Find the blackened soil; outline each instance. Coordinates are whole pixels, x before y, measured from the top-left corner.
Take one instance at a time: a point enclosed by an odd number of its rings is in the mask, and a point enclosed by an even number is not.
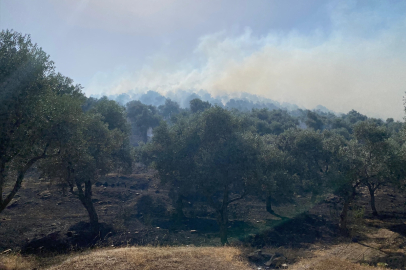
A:
[[[63,192],[63,186],[39,180],[34,174],[25,180],[22,188],[7,209],[0,214],[0,254],[3,250],[12,249],[27,254],[62,253],[97,246],[156,245],[220,245],[215,213],[203,200],[186,201],[184,210],[186,218],[180,221],[175,218],[169,188],[160,185],[159,180],[154,177],[154,172],[140,171],[127,176],[111,175],[102,179],[93,186],[93,200],[101,225],[101,233],[95,236],[90,233],[87,213],[77,198],[67,191]],[[351,235],[351,238],[343,239],[338,235],[338,219],[342,204],[338,197],[329,196],[323,200],[315,203],[308,198],[299,197],[292,203],[274,207],[274,211],[287,218],[281,219],[266,212],[264,201],[255,197],[248,197],[229,206],[229,242],[254,247],[282,247],[305,248],[315,243],[336,243],[344,241],[362,239],[365,235]],[[395,190],[385,188],[377,192],[376,200],[381,219],[373,217],[369,205],[369,201],[366,190],[361,190],[350,212],[350,224],[356,224],[365,219],[377,220],[366,225],[382,227],[405,236],[405,200],[403,195]]]

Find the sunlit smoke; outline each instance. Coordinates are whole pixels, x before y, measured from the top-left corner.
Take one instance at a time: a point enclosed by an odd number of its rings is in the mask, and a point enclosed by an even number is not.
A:
[[[142,69],[134,71],[117,68],[113,73],[97,73],[85,91],[92,95],[125,93],[129,91],[143,93],[149,90],[153,90],[165,95],[181,90],[196,91],[205,90],[215,97],[226,95],[234,96],[244,92],[262,96],[281,102],[289,102],[311,109],[320,104],[338,112],[347,112],[352,109],[373,117],[402,119],[404,115],[403,96],[405,91],[406,57],[406,19],[403,17],[391,20],[384,16],[377,16],[378,8],[354,11],[350,5],[344,5],[331,13],[334,28],[327,34],[317,30],[304,35],[294,31],[287,32],[271,32],[264,36],[255,36],[248,27],[241,35],[232,35],[225,31],[203,36],[199,39],[192,57],[175,63],[163,55],[158,54],[151,57],[149,62]]]

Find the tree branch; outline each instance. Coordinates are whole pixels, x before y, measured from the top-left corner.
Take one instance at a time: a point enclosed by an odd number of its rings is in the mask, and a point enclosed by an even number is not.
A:
[[[16,181],[12,190],[8,195],[5,200],[2,201],[0,205],[0,214],[15,196],[15,195],[21,187],[22,182],[24,178],[25,174],[31,167],[35,162],[46,157],[46,151],[48,146],[46,146],[42,155],[33,158],[28,161],[22,169],[18,172],[18,176]]]
[[[229,200],[228,204],[229,204],[236,201],[243,199],[248,193],[249,192],[244,191],[243,194],[236,198]]]

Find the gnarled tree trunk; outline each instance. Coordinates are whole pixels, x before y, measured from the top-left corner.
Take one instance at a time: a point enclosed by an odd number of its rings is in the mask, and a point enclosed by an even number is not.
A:
[[[0,183],[0,213],[4,210],[14,197],[21,187],[23,179],[24,179],[26,173],[32,166],[35,162],[41,159],[46,157],[45,153],[47,149],[45,149],[44,153],[40,156],[35,157],[28,161],[25,165],[18,173],[18,175],[15,183],[13,188],[4,200],[3,199],[3,192],[4,180],[5,182],[4,176],[5,164],[1,164]]]
[[[221,240],[222,245],[228,244],[228,204],[230,203],[229,199],[229,195],[228,186],[226,185],[224,189],[223,198],[221,205],[217,207],[215,206],[214,202],[210,199],[212,206],[216,209],[217,215],[217,223],[219,227],[220,240]]]
[[[269,194],[266,198],[266,208],[267,212],[268,212],[273,215],[279,218],[283,219],[287,219],[287,217],[282,216],[274,212],[274,210],[272,208],[272,196],[270,195]]]
[[[372,186],[372,185],[368,183],[367,185],[370,195],[370,204],[372,212],[372,213],[374,216],[378,216],[378,213],[376,207],[375,198],[375,194],[376,188]]]
[[[240,196],[233,199],[229,199],[229,187],[226,185],[224,188],[223,199],[220,205],[214,203],[212,196],[208,194],[206,196],[210,204],[215,210],[217,214],[217,223],[219,227],[220,238],[221,240],[222,245],[224,245],[228,243],[228,206],[229,204],[244,198],[247,194],[247,192],[245,192]]]
[[[342,235],[348,235],[348,226],[347,228],[348,222],[348,215],[349,207],[355,196],[355,188],[353,188],[352,193],[347,196],[346,197],[344,203],[343,208],[340,214],[340,220],[339,227]]]
[[[179,194],[177,199],[175,203],[176,218],[179,220],[183,220],[185,217],[184,213],[183,212],[183,206],[184,208],[183,202],[184,196]]]
[[[217,222],[219,226],[220,232],[220,238],[222,245],[224,245],[228,243],[228,216],[227,205],[224,205],[224,202],[223,205],[217,212],[218,212],[217,218]]]
[[[76,185],[78,189],[78,195],[79,199],[87,211],[89,216],[90,226],[92,234],[96,235],[99,234],[100,230],[99,222],[98,220],[98,216],[93,204],[92,199],[92,192],[91,190],[92,186],[91,181],[86,181],[85,184],[85,189],[83,193],[82,184],[77,182]]]

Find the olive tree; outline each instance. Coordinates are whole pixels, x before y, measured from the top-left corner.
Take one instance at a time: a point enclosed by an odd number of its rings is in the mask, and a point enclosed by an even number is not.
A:
[[[31,42],[30,36],[7,30],[0,32],[0,213],[4,210],[13,198],[20,188],[26,172],[38,161],[57,154],[64,141],[60,138],[64,136],[65,129],[62,124],[78,107],[69,105],[73,103],[79,104],[83,96],[80,91],[80,86],[73,85],[71,80],[59,74],[55,74],[53,62],[49,60],[49,56],[36,45]],[[12,183],[13,187],[5,197],[3,196],[6,183]]]
[[[215,210],[220,231],[220,237],[223,244],[227,243],[228,213],[228,206],[232,203],[245,197],[254,187],[258,178],[259,155],[256,135],[243,133],[240,127],[239,119],[226,110],[219,107],[212,107],[199,114],[191,115],[192,119],[185,121],[178,121],[173,127],[168,127],[163,121],[160,126],[154,130],[154,136],[151,146],[155,166],[161,179],[168,182],[175,187],[181,189],[180,193],[197,190],[205,196],[210,206]]]
[[[129,168],[131,165],[131,159],[126,159],[130,154],[123,155],[118,153],[130,148],[125,147],[128,142],[128,129],[124,125],[120,126],[118,123],[125,123],[120,117],[125,119],[124,110],[120,110],[120,107],[107,101],[96,105],[93,109],[86,113],[80,112],[73,116],[76,120],[75,125],[70,128],[70,134],[65,138],[66,142],[56,157],[42,161],[40,168],[45,176],[51,179],[58,179],[66,183],[70,188],[70,192],[80,200],[88,213],[89,217],[91,230],[93,234],[97,234],[99,230],[98,216],[92,201],[92,184],[102,176],[107,174],[126,162]],[[109,123],[113,119],[115,120]]]
[[[193,180],[196,174],[196,164],[194,159],[200,143],[196,121],[193,121],[197,118],[192,116],[189,118],[183,118],[178,120],[176,125],[170,127],[163,121],[160,126],[155,129],[153,141],[155,156],[155,166],[162,183],[164,184],[169,183],[171,187],[171,192],[174,196],[176,215],[178,219],[184,219],[183,208],[183,200],[188,196],[196,192],[196,184]]]
[[[292,201],[296,186],[298,182],[298,178],[296,173],[294,170],[294,158],[288,153],[281,150],[277,147],[276,140],[276,136],[265,135],[261,137],[260,144],[260,172],[261,172],[258,184],[261,191],[266,193],[266,210],[271,214],[280,218],[284,218],[286,217],[276,214],[271,206],[275,203],[284,203]]]
[[[359,154],[359,158],[361,167],[358,170],[359,177],[363,178],[363,184],[368,188],[370,196],[370,204],[373,215],[377,217],[378,213],[376,208],[375,195],[376,190],[377,190],[384,185],[390,184],[398,179],[401,173],[401,164],[399,159],[400,155],[397,153],[400,148],[395,141],[389,138],[387,130],[384,126],[379,126],[375,123],[368,121],[363,121],[354,125],[354,136],[360,149]]]
[[[149,128],[153,128],[159,125],[161,117],[159,115],[157,110],[155,106],[150,105],[146,105],[137,100],[135,100],[126,104],[127,117],[130,121],[132,128],[132,133],[140,138],[143,143],[148,142],[148,137],[147,133]],[[132,142],[136,145],[138,145],[139,141]]]

